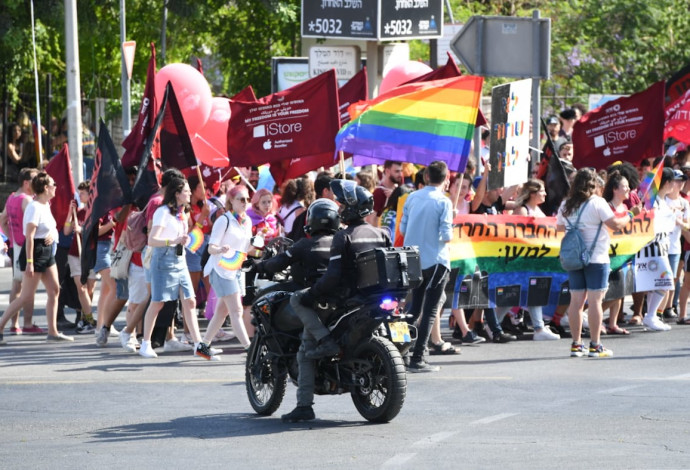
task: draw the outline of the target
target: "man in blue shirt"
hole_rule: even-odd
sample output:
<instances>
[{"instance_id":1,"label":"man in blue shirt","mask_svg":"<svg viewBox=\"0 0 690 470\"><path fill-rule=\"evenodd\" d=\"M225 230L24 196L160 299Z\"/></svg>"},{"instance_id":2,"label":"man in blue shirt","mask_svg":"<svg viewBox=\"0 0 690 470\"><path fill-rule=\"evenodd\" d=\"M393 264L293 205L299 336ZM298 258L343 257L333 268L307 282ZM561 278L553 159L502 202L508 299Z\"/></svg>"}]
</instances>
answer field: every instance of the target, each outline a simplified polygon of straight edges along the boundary
<instances>
[{"instance_id":1,"label":"man in blue shirt","mask_svg":"<svg viewBox=\"0 0 690 470\"><path fill-rule=\"evenodd\" d=\"M442 188L448 177L448 167L443 161L434 161L427 167L425 175L427 186L409 195L403 207L403 213L399 229L404 235L404 246L418 246L424 282L413 291L409 313L413 316L412 323L420 317L417 339L408 368L410 372L429 372L438 371L439 367L428 364L423 356L445 287L449 279L450 267L450 254L448 244L452 238L452 206L450 200L444 194Z\"/></svg>"}]
</instances>

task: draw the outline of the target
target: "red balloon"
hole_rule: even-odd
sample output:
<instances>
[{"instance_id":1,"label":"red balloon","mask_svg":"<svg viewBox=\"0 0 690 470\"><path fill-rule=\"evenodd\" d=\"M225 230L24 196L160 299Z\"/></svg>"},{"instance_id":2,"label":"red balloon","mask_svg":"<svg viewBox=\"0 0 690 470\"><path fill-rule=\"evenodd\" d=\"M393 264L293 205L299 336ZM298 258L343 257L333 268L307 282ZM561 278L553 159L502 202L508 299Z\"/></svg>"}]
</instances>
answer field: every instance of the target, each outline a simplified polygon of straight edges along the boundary
<instances>
[{"instance_id":1,"label":"red balloon","mask_svg":"<svg viewBox=\"0 0 690 470\"><path fill-rule=\"evenodd\" d=\"M396 87L413 79L421 76L432 71L430 67L423 63L418 61L407 61L391 67L383 78L379 88L379 94L382 94Z\"/></svg>"},{"instance_id":2,"label":"red balloon","mask_svg":"<svg viewBox=\"0 0 690 470\"><path fill-rule=\"evenodd\" d=\"M227 98L219 97L214 97L212 100L211 112L207 122L196 134L192 140L192 144L197 158L204 163L213 167L225 167L229 166L227 132L231 113L230 106L230 102Z\"/></svg>"},{"instance_id":3,"label":"red balloon","mask_svg":"<svg viewBox=\"0 0 690 470\"><path fill-rule=\"evenodd\" d=\"M191 136L204 126L208 119L211 111L212 97L211 91L208 83L202 74L192 66L180 63L173 63L165 66L158 71L155 78L155 86L156 98L160 103L164 95L167 82L171 82L188 131Z\"/></svg>"}]
</instances>

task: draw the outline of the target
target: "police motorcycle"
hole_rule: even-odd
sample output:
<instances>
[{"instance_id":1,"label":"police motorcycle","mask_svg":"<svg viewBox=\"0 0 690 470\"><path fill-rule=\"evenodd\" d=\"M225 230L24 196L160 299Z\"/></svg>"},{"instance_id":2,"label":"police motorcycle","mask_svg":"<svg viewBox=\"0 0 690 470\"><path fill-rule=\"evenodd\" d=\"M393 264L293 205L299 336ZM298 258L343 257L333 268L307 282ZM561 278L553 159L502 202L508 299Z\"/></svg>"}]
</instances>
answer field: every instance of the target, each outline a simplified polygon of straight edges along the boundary
<instances>
[{"instance_id":1,"label":"police motorcycle","mask_svg":"<svg viewBox=\"0 0 690 470\"><path fill-rule=\"evenodd\" d=\"M418 252L415 247L378 248L362 253L357 257L358 279L358 293L338 305L319 305L319 315L341 348L341 355L317 360L314 394L319 395L332 395L349 393L359 414L370 422L389 422L399 414L405 400L407 383L406 370L402 357L409 349L416 336L416 329L407 323L407 315L402 312L402 304L409 291L421 283L422 278ZM251 310L256 330L247 354L245 374L246 389L250 405L259 415L270 416L279 408L285 395L288 379L297 385L298 369L297 354L301 341L302 324L290 305L290 291L280 290L274 285L257 292ZM276 251L272 243L285 247L285 242L276 239L268 243L265 255Z\"/></svg>"}]
</instances>

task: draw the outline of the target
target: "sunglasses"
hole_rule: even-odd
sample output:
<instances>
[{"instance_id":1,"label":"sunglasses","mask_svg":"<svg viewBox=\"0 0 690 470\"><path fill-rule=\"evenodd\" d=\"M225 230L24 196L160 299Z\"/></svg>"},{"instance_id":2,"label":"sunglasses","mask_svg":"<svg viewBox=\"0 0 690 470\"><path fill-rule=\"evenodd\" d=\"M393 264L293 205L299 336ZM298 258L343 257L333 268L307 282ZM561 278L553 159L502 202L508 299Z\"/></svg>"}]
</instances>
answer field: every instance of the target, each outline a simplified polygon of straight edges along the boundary
<instances>
[{"instance_id":1,"label":"sunglasses","mask_svg":"<svg viewBox=\"0 0 690 470\"><path fill-rule=\"evenodd\" d=\"M245 198L241 197L243 198L235 198L236 201L244 203L248 203L250 202L250 198Z\"/></svg>"}]
</instances>

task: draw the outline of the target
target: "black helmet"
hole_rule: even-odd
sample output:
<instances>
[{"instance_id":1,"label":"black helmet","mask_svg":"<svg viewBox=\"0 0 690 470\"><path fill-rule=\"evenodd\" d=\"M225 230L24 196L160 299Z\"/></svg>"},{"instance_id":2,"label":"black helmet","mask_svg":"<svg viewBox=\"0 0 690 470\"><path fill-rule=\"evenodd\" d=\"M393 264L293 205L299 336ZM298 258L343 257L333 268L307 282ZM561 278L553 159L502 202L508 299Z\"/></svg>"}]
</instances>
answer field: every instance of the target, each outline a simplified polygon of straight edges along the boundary
<instances>
[{"instance_id":1,"label":"black helmet","mask_svg":"<svg viewBox=\"0 0 690 470\"><path fill-rule=\"evenodd\" d=\"M320 198L309 205L307 212L307 223L303 230L310 235L322 231L332 234L339 230L340 224L337 204L333 200Z\"/></svg>"},{"instance_id":2,"label":"black helmet","mask_svg":"<svg viewBox=\"0 0 690 470\"><path fill-rule=\"evenodd\" d=\"M330 184L331 189L335 195L336 199L343 207L340 216L344 223L349 224L355 221L360 220L373 212L374 199L371 193L363 187L357 185L354 181L338 179L334 179Z\"/></svg>"}]
</instances>

